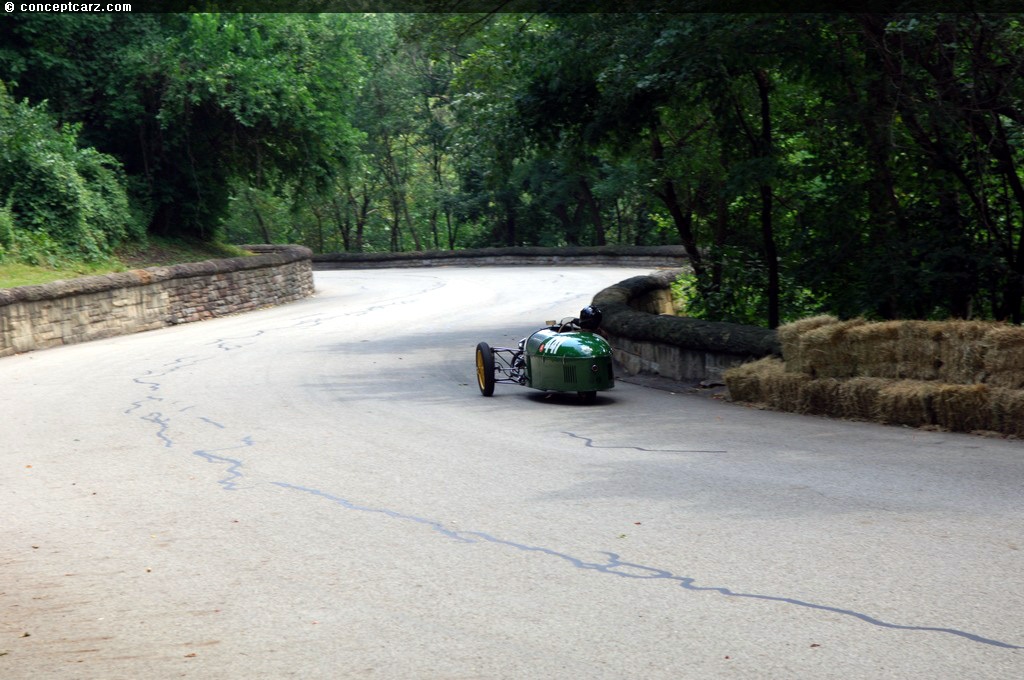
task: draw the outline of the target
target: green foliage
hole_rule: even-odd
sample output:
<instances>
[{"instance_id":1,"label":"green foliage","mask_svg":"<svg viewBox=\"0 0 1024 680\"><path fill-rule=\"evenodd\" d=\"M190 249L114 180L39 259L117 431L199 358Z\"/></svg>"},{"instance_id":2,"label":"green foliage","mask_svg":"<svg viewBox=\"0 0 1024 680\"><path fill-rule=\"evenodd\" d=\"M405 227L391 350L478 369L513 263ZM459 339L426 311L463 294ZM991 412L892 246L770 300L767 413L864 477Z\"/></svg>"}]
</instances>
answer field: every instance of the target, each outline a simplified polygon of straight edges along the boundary
<instances>
[{"instance_id":1,"label":"green foliage","mask_svg":"<svg viewBox=\"0 0 1024 680\"><path fill-rule=\"evenodd\" d=\"M682 275L671 286L672 296L681 315L699 318L765 327L769 325L766 286L767 270L757 253L746 252L739 248L728 246L712 252L707 260L721 266L724 273L715 288L709 288L691 272ZM794 320L819 314L828 307L810 289L802 288L795 277L784 273L782 280L781 317L786 320Z\"/></svg>"},{"instance_id":2,"label":"green foliage","mask_svg":"<svg viewBox=\"0 0 1024 680\"><path fill-rule=\"evenodd\" d=\"M145 165L158 164L161 189L155 192L154 230L213 239L228 210L231 183L240 179L259 187L287 181L301 194L324 189L344 166L358 137L346 117L354 95L351 78L358 57L352 52L346 15L219 15L190 14L183 29L164 33L161 40L139 47L134 61L145 69L138 76L156 102L151 126L159 138L142 150Z\"/></svg>"},{"instance_id":3,"label":"green foliage","mask_svg":"<svg viewBox=\"0 0 1024 680\"><path fill-rule=\"evenodd\" d=\"M0 127L6 143L0 148L0 199L4 205L0 220L0 256L32 263L51 263L64 259L102 260L108 256L114 247L132 234L133 222L119 166L115 160L90 148L79 148L77 126L57 126L44 107L15 101L0 82Z\"/></svg>"},{"instance_id":4,"label":"green foliage","mask_svg":"<svg viewBox=\"0 0 1024 680\"><path fill-rule=\"evenodd\" d=\"M83 136L100 150L120 158L131 180L135 210L145 217L152 232L213 239L228 209L231 183L239 178L260 187L287 180L304 193L322 189L342 170L357 136L346 115L354 95L354 67L359 57L352 51L348 15L229 14L129 15L98 18L88 15L12 15L0 34L0 64L17 77L17 89L37 101L52 100L64 120L81 121Z\"/></svg>"},{"instance_id":5,"label":"green foliage","mask_svg":"<svg viewBox=\"0 0 1024 680\"><path fill-rule=\"evenodd\" d=\"M9 199L5 205L0 205L0 262L4 261L6 254L12 251L15 241L16 235L14 227L14 217L12 207L12 201Z\"/></svg>"},{"instance_id":6,"label":"green foliage","mask_svg":"<svg viewBox=\"0 0 1024 680\"><path fill-rule=\"evenodd\" d=\"M9 205L0 247L49 252L59 240L71 238L87 253L102 252L123 235L118 185L128 186L131 209L152 232L249 241L299 241L317 250L398 250L506 245L683 244L690 255L689 314L772 325L814 311L882 318L982 316L1022 321L1024 305L1024 28L1014 15L978 14L502 13L487 14L293 14L12 15L0 28L0 71L35 108L47 99L51 119L24 134L45 139L53 164L18 141L27 169L0 186Z\"/></svg>"},{"instance_id":7,"label":"green foliage","mask_svg":"<svg viewBox=\"0 0 1024 680\"><path fill-rule=\"evenodd\" d=\"M456 72L456 112L468 125L459 131L478 174L521 238L547 241L549 232L528 228L534 222L560 225L556 231L567 241L598 237L602 217L633 195L653 224L671 227L690 253L694 271L690 311L712 318L759 320L772 325L807 310L885 318L983 315L1020 321L1024 307L1024 186L1020 177L1024 131L1024 38L1019 20L1003 15L634 15L503 16L478 32L476 48ZM598 210L588 210L584 183L601 202ZM632 186L613 179L619 169L629 167Z\"/></svg>"}]
</instances>

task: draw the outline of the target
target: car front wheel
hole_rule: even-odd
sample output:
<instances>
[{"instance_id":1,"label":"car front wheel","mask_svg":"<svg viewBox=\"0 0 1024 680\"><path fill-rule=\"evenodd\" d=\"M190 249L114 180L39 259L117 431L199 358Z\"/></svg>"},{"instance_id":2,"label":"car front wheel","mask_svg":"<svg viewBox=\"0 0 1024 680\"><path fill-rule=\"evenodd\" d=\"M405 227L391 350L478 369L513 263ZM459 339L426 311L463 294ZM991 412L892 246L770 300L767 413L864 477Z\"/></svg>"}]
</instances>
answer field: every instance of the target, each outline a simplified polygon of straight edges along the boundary
<instances>
[{"instance_id":1,"label":"car front wheel","mask_svg":"<svg viewBox=\"0 0 1024 680\"><path fill-rule=\"evenodd\" d=\"M495 383L495 376L493 352L487 343L481 341L476 348L476 365L478 385L482 395L488 397L493 395Z\"/></svg>"}]
</instances>

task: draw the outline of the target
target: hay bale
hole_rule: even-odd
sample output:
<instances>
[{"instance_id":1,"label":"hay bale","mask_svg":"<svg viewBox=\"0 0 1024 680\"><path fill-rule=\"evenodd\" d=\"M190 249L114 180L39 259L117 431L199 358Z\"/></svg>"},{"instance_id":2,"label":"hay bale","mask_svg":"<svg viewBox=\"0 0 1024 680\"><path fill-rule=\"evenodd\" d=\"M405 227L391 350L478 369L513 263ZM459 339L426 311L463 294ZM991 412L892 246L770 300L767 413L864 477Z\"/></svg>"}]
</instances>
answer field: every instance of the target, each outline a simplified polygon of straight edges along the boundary
<instances>
[{"instance_id":1,"label":"hay bale","mask_svg":"<svg viewBox=\"0 0 1024 680\"><path fill-rule=\"evenodd\" d=\"M848 378L857 375L856 358L848 335L851 330L867 323L864 319L858 318L820 326L802 334L801 339L803 373L816 378Z\"/></svg>"},{"instance_id":2,"label":"hay bale","mask_svg":"<svg viewBox=\"0 0 1024 680\"><path fill-rule=\"evenodd\" d=\"M839 395L843 381L833 378L808 380L799 386L799 412L824 415L837 416L842 416Z\"/></svg>"},{"instance_id":3,"label":"hay bale","mask_svg":"<svg viewBox=\"0 0 1024 680\"><path fill-rule=\"evenodd\" d=\"M900 322L897 352L897 369L895 378L909 380L937 380L941 366L940 351L944 335L941 322L914 320Z\"/></svg>"},{"instance_id":4,"label":"hay bale","mask_svg":"<svg viewBox=\"0 0 1024 680\"><path fill-rule=\"evenodd\" d=\"M883 388L891 384L890 380L871 377L856 377L840 383L837 399L839 406L839 414L843 417L862 420L876 420L879 408L879 394Z\"/></svg>"},{"instance_id":5,"label":"hay bale","mask_svg":"<svg viewBox=\"0 0 1024 680\"><path fill-rule=\"evenodd\" d=\"M888 322L868 323L850 328L845 335L855 362L857 376L894 379L898 377L899 349L899 340L903 321L890 321Z\"/></svg>"},{"instance_id":6,"label":"hay bale","mask_svg":"<svg viewBox=\"0 0 1024 680\"><path fill-rule=\"evenodd\" d=\"M834 317L822 316L794 322L778 329L785 360L770 357L725 371L726 381L732 400L766 404L783 411L821 414L913 426L937 425L955 431L994 431L1024 437L1024 327L969 321L904 321L868 323L863 320L838 321Z\"/></svg>"},{"instance_id":7,"label":"hay bale","mask_svg":"<svg viewBox=\"0 0 1024 680\"><path fill-rule=\"evenodd\" d=\"M928 381L902 380L898 381L890 381L878 393L876 416L880 422L912 426L935 425L936 421L932 402L937 388L936 383Z\"/></svg>"},{"instance_id":8,"label":"hay bale","mask_svg":"<svg viewBox=\"0 0 1024 680\"><path fill-rule=\"evenodd\" d=\"M989 429L1009 435L1024 436L1024 390L1014 390L1002 388L991 388L989 402L990 422Z\"/></svg>"},{"instance_id":9,"label":"hay bale","mask_svg":"<svg viewBox=\"0 0 1024 680\"><path fill-rule=\"evenodd\" d=\"M987 375L984 381L988 385L1005 389L1016 390L1024 389L1024 370L1004 370Z\"/></svg>"},{"instance_id":10,"label":"hay bale","mask_svg":"<svg viewBox=\"0 0 1024 680\"><path fill-rule=\"evenodd\" d=\"M811 380L808 376L798 373L790 373L786 371L784 362L774 357L767 357L760 360L729 369L723 373L732 400L765 404L779 410L799 412L801 405L801 386Z\"/></svg>"},{"instance_id":11,"label":"hay bale","mask_svg":"<svg viewBox=\"0 0 1024 680\"><path fill-rule=\"evenodd\" d=\"M998 325L989 329L982 342L986 349L983 360L984 382L994 387L1014 390L1024 388L1024 328L1008 325Z\"/></svg>"},{"instance_id":12,"label":"hay bale","mask_svg":"<svg viewBox=\"0 0 1024 680\"><path fill-rule=\"evenodd\" d=\"M985 385L936 384L932 400L937 425L951 430L967 432L993 429L990 402L990 388Z\"/></svg>"},{"instance_id":13,"label":"hay bale","mask_svg":"<svg viewBox=\"0 0 1024 680\"><path fill-rule=\"evenodd\" d=\"M759 360L743 364L730 368L723 372L723 376L732 401L756 403L761 403L765 402L762 384L762 375L785 371L782 361L775 357L766 357Z\"/></svg>"},{"instance_id":14,"label":"hay bale","mask_svg":"<svg viewBox=\"0 0 1024 680\"><path fill-rule=\"evenodd\" d=\"M942 323L942 339L939 346L937 379L945 383L972 384L981 382L985 375L985 358L989 349L984 339L994 329L995 323L976 321L950 320Z\"/></svg>"},{"instance_id":15,"label":"hay bale","mask_svg":"<svg viewBox=\"0 0 1024 680\"><path fill-rule=\"evenodd\" d=\"M791 373L783 370L775 373L766 373L761 376L762 393L767 404L773 408L784 411L801 413L803 406L802 396L803 386L814 379L802 373Z\"/></svg>"},{"instance_id":16,"label":"hay bale","mask_svg":"<svg viewBox=\"0 0 1024 680\"><path fill-rule=\"evenodd\" d=\"M777 336L782 350L782 354L788 371L796 373L810 373L809 369L805 368L806 359L804 343L802 339L805 334L820 327L838 323L838 318L828 315L820 315L799 320L779 326L777 330Z\"/></svg>"},{"instance_id":17,"label":"hay bale","mask_svg":"<svg viewBox=\"0 0 1024 680\"><path fill-rule=\"evenodd\" d=\"M913 320L902 322L898 347L897 378L913 380L935 380L943 383L958 384L972 384L980 381L984 374L984 363L985 347L982 340L993 326L987 322L951 320L945 321L930 321Z\"/></svg>"}]
</instances>

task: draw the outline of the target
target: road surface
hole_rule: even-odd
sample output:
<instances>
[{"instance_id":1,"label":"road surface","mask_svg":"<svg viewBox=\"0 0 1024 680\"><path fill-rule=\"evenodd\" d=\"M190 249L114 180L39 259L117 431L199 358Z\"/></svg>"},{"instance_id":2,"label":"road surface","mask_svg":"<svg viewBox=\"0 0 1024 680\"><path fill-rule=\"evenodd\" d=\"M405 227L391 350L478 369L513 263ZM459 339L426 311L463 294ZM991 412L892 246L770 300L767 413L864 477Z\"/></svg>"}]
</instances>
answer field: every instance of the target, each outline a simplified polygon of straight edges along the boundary
<instances>
[{"instance_id":1,"label":"road surface","mask_svg":"<svg viewBox=\"0 0 1024 680\"><path fill-rule=\"evenodd\" d=\"M553 317L574 315L600 289L642 271L607 268L441 268L318 272L316 297L290 305L217 320L0 359L0 676L6 680L69 678L400 678L837 678L1024 678L1024 442L759 411L682 390L656 389L622 381L593 405L500 384L493 398L481 398L474 381L473 349L478 341L509 345Z\"/></svg>"}]
</instances>

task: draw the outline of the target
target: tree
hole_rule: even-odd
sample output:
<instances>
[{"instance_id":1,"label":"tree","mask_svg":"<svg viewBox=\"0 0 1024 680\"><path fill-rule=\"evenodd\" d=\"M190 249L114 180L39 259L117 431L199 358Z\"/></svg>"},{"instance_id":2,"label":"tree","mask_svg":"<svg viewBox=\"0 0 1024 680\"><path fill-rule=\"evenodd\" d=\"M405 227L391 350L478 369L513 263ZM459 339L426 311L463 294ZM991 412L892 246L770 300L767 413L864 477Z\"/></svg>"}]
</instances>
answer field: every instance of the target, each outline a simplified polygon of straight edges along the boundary
<instances>
[{"instance_id":1,"label":"tree","mask_svg":"<svg viewBox=\"0 0 1024 680\"><path fill-rule=\"evenodd\" d=\"M61 115L83 123L83 137L121 160L131 179L137 204L148 208L152 232L212 239L226 213L232 180L241 179L257 187L290 182L301 193L324 188L344 164L357 137L346 117L354 95L355 54L346 15L218 14L116 16L64 15L57 21L47 15L20 14L11 17L0 56L18 79L18 88L35 100L53 98Z\"/></svg>"},{"instance_id":2,"label":"tree","mask_svg":"<svg viewBox=\"0 0 1024 680\"><path fill-rule=\"evenodd\" d=\"M954 231L939 241L955 248L991 248L998 258L995 271L989 272L995 285L990 292L993 316L1021 323L1024 298L1024 185L1019 174L1023 156L1018 142L1024 123L1024 86L1020 83L1024 54L1022 26L1016 17L1001 15L860 15L860 20L867 43L877 59L882 76L892 85L895 105L906 120L908 133L937 171L957 182L967 201L963 209L957 196L945 190L941 197L943 206L957 218L940 223ZM968 205L981 229L976 234L961 232L970 223L958 218ZM939 272L962 259L978 261L970 255L966 258L948 258Z\"/></svg>"}]
</instances>

